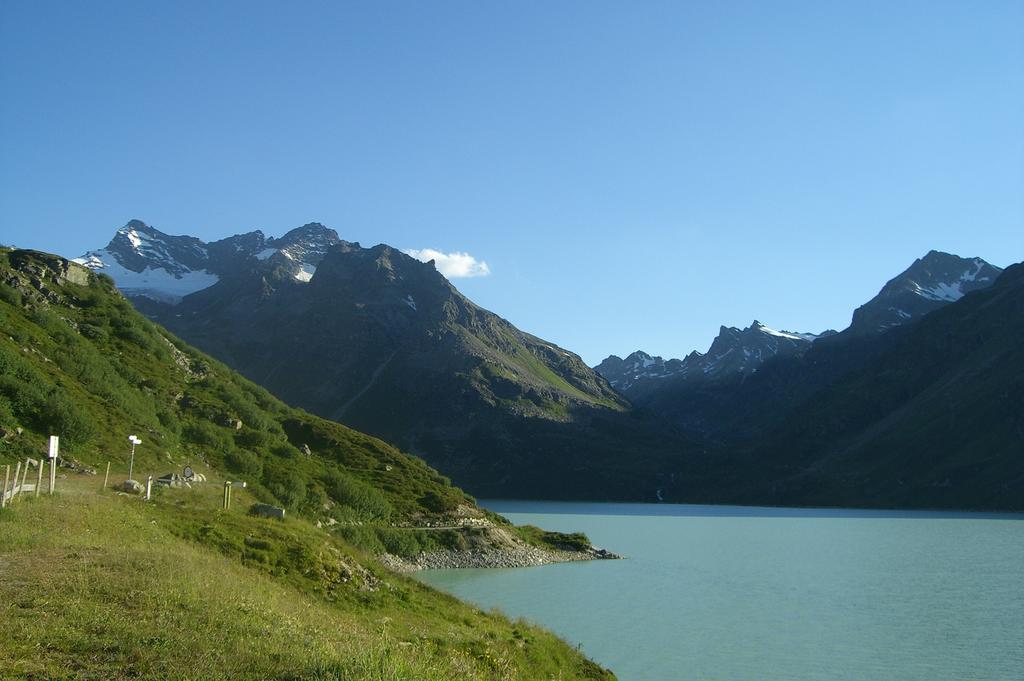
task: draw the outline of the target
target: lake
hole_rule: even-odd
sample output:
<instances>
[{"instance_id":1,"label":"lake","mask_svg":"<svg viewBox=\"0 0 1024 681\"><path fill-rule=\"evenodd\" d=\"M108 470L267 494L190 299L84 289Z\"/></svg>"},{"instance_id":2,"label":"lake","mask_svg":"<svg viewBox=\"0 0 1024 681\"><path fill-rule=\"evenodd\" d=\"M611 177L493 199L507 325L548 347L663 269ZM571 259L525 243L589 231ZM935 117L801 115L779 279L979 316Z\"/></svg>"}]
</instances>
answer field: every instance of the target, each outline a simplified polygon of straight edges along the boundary
<instances>
[{"instance_id":1,"label":"lake","mask_svg":"<svg viewBox=\"0 0 1024 681\"><path fill-rule=\"evenodd\" d=\"M559 564L525 569L424 571L421 580L486 609L496 607L512 617L524 617L555 632L625 680L710 680L721 681L841 679L911 681L1024 680L1024 515L787 509L675 505L486 501L481 503L519 524L532 524L556 531L585 531L595 544L627 556L626 560Z\"/></svg>"}]
</instances>

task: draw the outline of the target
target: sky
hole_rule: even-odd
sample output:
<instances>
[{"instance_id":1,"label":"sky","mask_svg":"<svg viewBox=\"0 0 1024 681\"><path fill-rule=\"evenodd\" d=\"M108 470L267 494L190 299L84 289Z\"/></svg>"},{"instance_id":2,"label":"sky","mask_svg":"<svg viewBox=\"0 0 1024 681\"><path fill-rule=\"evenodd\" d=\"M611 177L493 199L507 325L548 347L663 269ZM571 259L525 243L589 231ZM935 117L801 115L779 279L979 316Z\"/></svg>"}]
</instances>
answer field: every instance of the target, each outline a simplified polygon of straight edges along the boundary
<instances>
[{"instance_id":1,"label":"sky","mask_svg":"<svg viewBox=\"0 0 1024 681\"><path fill-rule=\"evenodd\" d=\"M755 319L779 329L811 332L847 326L853 310L930 248L983 258L1001 267L1024 259L1024 1L590 2L58 2L7 0L0 4L0 242L73 256L105 245L119 226L136 217L165 232L212 240L258 228L273 236L314 220L335 228L344 240L445 254L454 283L470 298L532 333L578 353L590 364L639 349L671 358L707 348L720 325L745 326Z\"/></svg>"}]
</instances>

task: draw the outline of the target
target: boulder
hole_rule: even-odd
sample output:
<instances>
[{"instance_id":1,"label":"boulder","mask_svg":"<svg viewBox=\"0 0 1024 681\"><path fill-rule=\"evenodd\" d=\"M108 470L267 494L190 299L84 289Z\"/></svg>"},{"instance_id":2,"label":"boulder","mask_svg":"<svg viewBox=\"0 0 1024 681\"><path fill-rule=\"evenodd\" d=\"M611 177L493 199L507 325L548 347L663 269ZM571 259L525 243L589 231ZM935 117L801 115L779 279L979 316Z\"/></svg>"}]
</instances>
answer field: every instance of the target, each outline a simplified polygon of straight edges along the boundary
<instances>
[{"instance_id":1,"label":"boulder","mask_svg":"<svg viewBox=\"0 0 1024 681\"><path fill-rule=\"evenodd\" d=\"M145 488L143 484L134 480L127 480L122 483L122 491L132 494L142 494Z\"/></svg>"}]
</instances>

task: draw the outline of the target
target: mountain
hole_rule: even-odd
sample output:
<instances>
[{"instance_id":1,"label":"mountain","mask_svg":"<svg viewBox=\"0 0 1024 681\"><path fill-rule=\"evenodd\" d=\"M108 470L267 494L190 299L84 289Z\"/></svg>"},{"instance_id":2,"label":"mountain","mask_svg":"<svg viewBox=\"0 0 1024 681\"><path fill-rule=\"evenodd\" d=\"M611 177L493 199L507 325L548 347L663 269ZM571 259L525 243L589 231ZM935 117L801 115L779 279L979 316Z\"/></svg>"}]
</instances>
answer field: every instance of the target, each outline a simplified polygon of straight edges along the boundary
<instances>
[{"instance_id":1,"label":"mountain","mask_svg":"<svg viewBox=\"0 0 1024 681\"><path fill-rule=\"evenodd\" d=\"M310 233L321 237L308 281L286 265L302 259L285 242L296 230L278 240L263 240L261 233L231 237L241 257L225 265L223 242L197 246L207 251L206 270L218 276L215 283L175 300L130 287L126 292L140 309L194 345L215 356L285 400L384 439L417 454L477 494L595 498L606 496L645 498L654 493L648 475L658 457L679 451L680 443L629 415L628 403L576 355L525 332L467 299L429 263L422 263L385 244L370 248L324 236L324 228L315 225ZM287 255L265 257L264 243L289 251ZM171 274L180 261L169 269L155 259L147 266ZM109 266L96 269L111 272L116 282L121 270ZM161 244L184 237L160 237Z\"/></svg>"},{"instance_id":2,"label":"mountain","mask_svg":"<svg viewBox=\"0 0 1024 681\"><path fill-rule=\"evenodd\" d=\"M834 335L831 330L816 334L775 331L755 320L746 330L723 326L707 353L692 352L683 359L664 360L638 351L623 360L613 354L594 368L615 388L631 399L645 401L652 394L667 390L674 394L687 389L704 390L707 386L697 384L708 379L741 379L754 373L770 358L798 356L806 352L814 341ZM909 268L888 282L875 297L854 311L851 324L844 336L875 336L889 329L913 322L932 311L957 300L970 291L979 290L992 284L1002 270L978 258L965 258L933 250L914 262Z\"/></svg>"},{"instance_id":3,"label":"mountain","mask_svg":"<svg viewBox=\"0 0 1024 681\"><path fill-rule=\"evenodd\" d=\"M659 356L652 356L641 350L637 350L629 355L624 359L614 355L609 356L594 368L596 372L606 379L612 387L628 396L630 390L636 383L649 380L655 381L683 373L687 370L688 364L686 360L673 359L666 360Z\"/></svg>"},{"instance_id":4,"label":"mountain","mask_svg":"<svg viewBox=\"0 0 1024 681\"><path fill-rule=\"evenodd\" d=\"M862 335L875 334L919 319L926 314L963 297L966 293L988 287L996 280L1002 270L978 258L965 258L933 250L918 259L906 270L888 282L874 298L855 310L849 330L851 334Z\"/></svg>"},{"instance_id":5,"label":"mountain","mask_svg":"<svg viewBox=\"0 0 1024 681\"><path fill-rule=\"evenodd\" d=\"M1024 343L1024 263L1008 267L990 287L975 290L911 323L882 334L885 340L858 364L808 394L758 436L722 454L706 478L688 480L688 489L665 490L666 498L786 505L831 505L1024 510Z\"/></svg>"},{"instance_id":6,"label":"mountain","mask_svg":"<svg viewBox=\"0 0 1024 681\"><path fill-rule=\"evenodd\" d=\"M297 281L308 282L328 249L341 242L336 232L316 223L310 223L290 231L280 238L268 238L260 231L237 235L207 244L194 237L168 235L138 220L132 220L116 232L109 244L103 249L89 252L73 261L111 276L127 296L148 298L159 302L176 304L185 296L212 286L226 276L236 275L260 262L279 267Z\"/></svg>"},{"instance_id":7,"label":"mountain","mask_svg":"<svg viewBox=\"0 0 1024 681\"><path fill-rule=\"evenodd\" d=\"M798 333L774 330L755 320L748 328L722 327L706 353L692 352L683 359L664 360L660 357L652 357L642 351L635 351L624 360L614 355L606 358L594 370L608 380L610 385L631 399L636 399L655 391L667 384L694 383L752 374L766 361L772 357L797 355L806 351L816 339L836 333L831 331L820 334Z\"/></svg>"},{"instance_id":8,"label":"mountain","mask_svg":"<svg viewBox=\"0 0 1024 681\"><path fill-rule=\"evenodd\" d=\"M494 547L518 546L531 552L546 545L578 547L586 538L517 527L486 511L425 463L379 440L289 406L138 314L107 278L55 255L0 247L0 466L40 458L52 433L60 437L61 456L55 495L21 495L0 511L0 664L4 678L298 679L329 678L494 679L497 659L508 678L611 678L609 674L547 631L472 607L385 568L373 555L417 557L423 552L475 556ZM104 487L102 474L112 462L110 482L120 487L128 468L128 433L142 437L133 460L138 480L191 466L207 479L173 487L155 486L148 502ZM281 521L247 513L256 501L283 506L289 511ZM225 480L235 480L231 509L221 508Z\"/></svg>"}]
</instances>

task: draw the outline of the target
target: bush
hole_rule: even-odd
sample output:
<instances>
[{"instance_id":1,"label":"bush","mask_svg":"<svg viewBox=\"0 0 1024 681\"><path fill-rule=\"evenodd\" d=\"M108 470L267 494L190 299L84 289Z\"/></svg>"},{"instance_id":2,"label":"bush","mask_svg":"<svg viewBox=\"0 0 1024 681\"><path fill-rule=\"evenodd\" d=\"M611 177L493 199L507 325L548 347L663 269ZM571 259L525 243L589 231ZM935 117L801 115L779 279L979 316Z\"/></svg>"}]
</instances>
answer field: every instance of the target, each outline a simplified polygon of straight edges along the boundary
<instances>
[{"instance_id":1,"label":"bush","mask_svg":"<svg viewBox=\"0 0 1024 681\"><path fill-rule=\"evenodd\" d=\"M0 284L0 298L11 305L18 307L21 307L23 303L23 298L21 292L11 287Z\"/></svg>"},{"instance_id":2,"label":"bush","mask_svg":"<svg viewBox=\"0 0 1024 681\"><path fill-rule=\"evenodd\" d=\"M263 477L264 485L280 502L283 506L289 509L295 509L306 499L306 492L307 480L305 476L297 471L293 471L281 469L269 469L265 467Z\"/></svg>"},{"instance_id":3,"label":"bush","mask_svg":"<svg viewBox=\"0 0 1024 681\"><path fill-rule=\"evenodd\" d=\"M109 333L102 327L87 323L81 323L79 326L79 332L85 337L98 343L106 343L109 339Z\"/></svg>"},{"instance_id":4,"label":"bush","mask_svg":"<svg viewBox=\"0 0 1024 681\"><path fill-rule=\"evenodd\" d=\"M445 513L455 510L459 501L448 496L442 495L432 489L419 499L419 503L428 510L435 513Z\"/></svg>"},{"instance_id":5,"label":"bush","mask_svg":"<svg viewBox=\"0 0 1024 681\"><path fill-rule=\"evenodd\" d=\"M293 459L298 457L300 453L296 448L289 444L284 443L271 446L270 451L277 456L286 459Z\"/></svg>"},{"instance_id":6,"label":"bush","mask_svg":"<svg viewBox=\"0 0 1024 681\"><path fill-rule=\"evenodd\" d=\"M337 503L347 506L354 510L358 516L365 519L383 521L389 519L392 513L392 507L386 498L379 490L360 480L341 473L336 472L328 477L328 492Z\"/></svg>"},{"instance_id":7,"label":"bush","mask_svg":"<svg viewBox=\"0 0 1024 681\"><path fill-rule=\"evenodd\" d=\"M237 449L228 452L224 457L225 465L233 472L258 480L262 477L263 469L262 461L259 456L249 451Z\"/></svg>"},{"instance_id":8,"label":"bush","mask_svg":"<svg viewBox=\"0 0 1024 681\"><path fill-rule=\"evenodd\" d=\"M242 430L235 433L234 440L239 446L257 449L267 446L272 439L269 434L261 430L255 430L251 428L245 427ZM244 425L248 426L249 422L243 420Z\"/></svg>"},{"instance_id":9,"label":"bush","mask_svg":"<svg viewBox=\"0 0 1024 681\"><path fill-rule=\"evenodd\" d=\"M381 527L377 529L378 535L387 552L398 556L407 557L411 557L416 555L424 548L418 539L416 531L406 529Z\"/></svg>"},{"instance_id":10,"label":"bush","mask_svg":"<svg viewBox=\"0 0 1024 681\"><path fill-rule=\"evenodd\" d=\"M188 442L211 447L222 453L230 451L234 449L233 441L226 430L218 427L207 421L200 421L187 424L182 431L183 439Z\"/></svg>"},{"instance_id":11,"label":"bush","mask_svg":"<svg viewBox=\"0 0 1024 681\"><path fill-rule=\"evenodd\" d=\"M41 425L44 430L48 427L51 433L57 434L70 443L75 444L82 444L91 439L95 433L95 427L87 412L69 399L62 392L54 391L48 398L43 408Z\"/></svg>"},{"instance_id":12,"label":"bush","mask_svg":"<svg viewBox=\"0 0 1024 681\"><path fill-rule=\"evenodd\" d=\"M385 547L378 536L376 528L361 526L348 525L346 526L341 526L336 533L349 543L368 552L376 554L381 553L385 551Z\"/></svg>"}]
</instances>

